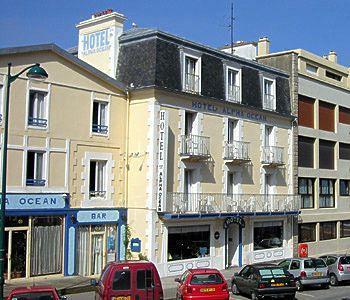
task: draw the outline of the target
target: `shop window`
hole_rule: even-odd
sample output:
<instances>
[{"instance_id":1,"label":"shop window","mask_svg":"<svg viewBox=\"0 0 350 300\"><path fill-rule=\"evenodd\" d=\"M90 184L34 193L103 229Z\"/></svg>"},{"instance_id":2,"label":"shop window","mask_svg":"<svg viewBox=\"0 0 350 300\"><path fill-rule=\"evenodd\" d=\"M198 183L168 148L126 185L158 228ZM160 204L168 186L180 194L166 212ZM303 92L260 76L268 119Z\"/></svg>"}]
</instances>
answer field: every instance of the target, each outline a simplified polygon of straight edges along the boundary
<instances>
[{"instance_id":1,"label":"shop window","mask_svg":"<svg viewBox=\"0 0 350 300\"><path fill-rule=\"evenodd\" d=\"M313 208L314 206L314 179L310 178L299 178L299 183L298 188L299 194L301 197L301 207L302 209L309 208Z\"/></svg>"},{"instance_id":2,"label":"shop window","mask_svg":"<svg viewBox=\"0 0 350 300\"><path fill-rule=\"evenodd\" d=\"M150 288L154 285L152 275L152 271L150 270L138 270L137 273L137 289L145 289Z\"/></svg>"},{"instance_id":3,"label":"shop window","mask_svg":"<svg viewBox=\"0 0 350 300\"><path fill-rule=\"evenodd\" d=\"M321 222L320 225L320 240L323 240L336 239L337 236L336 231L336 222Z\"/></svg>"},{"instance_id":4,"label":"shop window","mask_svg":"<svg viewBox=\"0 0 350 300\"><path fill-rule=\"evenodd\" d=\"M339 144L339 159L350 160L350 144L340 143Z\"/></svg>"},{"instance_id":5,"label":"shop window","mask_svg":"<svg viewBox=\"0 0 350 300\"><path fill-rule=\"evenodd\" d=\"M299 95L298 102L298 122L299 126L303 126L311 128L314 128L314 107L315 99L309 98L302 95Z\"/></svg>"},{"instance_id":6,"label":"shop window","mask_svg":"<svg viewBox=\"0 0 350 300\"><path fill-rule=\"evenodd\" d=\"M349 196L350 194L350 180L340 180L340 196Z\"/></svg>"},{"instance_id":7,"label":"shop window","mask_svg":"<svg viewBox=\"0 0 350 300\"><path fill-rule=\"evenodd\" d=\"M124 270L120 270L122 271L116 271L114 275L112 289L117 291L120 290L124 291L129 290L130 290L131 286L131 278L130 271Z\"/></svg>"},{"instance_id":8,"label":"shop window","mask_svg":"<svg viewBox=\"0 0 350 300\"><path fill-rule=\"evenodd\" d=\"M26 185L29 186L45 186L44 171L44 152L31 151L27 151L27 170Z\"/></svg>"},{"instance_id":9,"label":"shop window","mask_svg":"<svg viewBox=\"0 0 350 300\"><path fill-rule=\"evenodd\" d=\"M106 194L106 161L95 161L91 160L90 163L90 175L89 188L89 192L90 198L97 197L105 198Z\"/></svg>"},{"instance_id":10,"label":"shop window","mask_svg":"<svg viewBox=\"0 0 350 300\"><path fill-rule=\"evenodd\" d=\"M172 261L205 257L210 255L210 226L187 226L185 227L169 227L168 234L168 261Z\"/></svg>"},{"instance_id":11,"label":"shop window","mask_svg":"<svg viewBox=\"0 0 350 300\"><path fill-rule=\"evenodd\" d=\"M267 110L274 110L276 109L275 86L275 80L264 78L263 81L263 89L264 93L263 98L263 108Z\"/></svg>"},{"instance_id":12,"label":"shop window","mask_svg":"<svg viewBox=\"0 0 350 300\"><path fill-rule=\"evenodd\" d=\"M107 119L108 113L107 108L108 110L108 103L100 101L94 101L93 104L92 128L92 132L97 133L103 134L107 134L108 132L108 124Z\"/></svg>"},{"instance_id":13,"label":"shop window","mask_svg":"<svg viewBox=\"0 0 350 300\"><path fill-rule=\"evenodd\" d=\"M348 108L343 107L339 107L339 123L350 125L350 109Z\"/></svg>"},{"instance_id":14,"label":"shop window","mask_svg":"<svg viewBox=\"0 0 350 300\"><path fill-rule=\"evenodd\" d=\"M7 216L5 219L5 223L6 227L18 227L29 226L29 217L25 216Z\"/></svg>"},{"instance_id":15,"label":"shop window","mask_svg":"<svg viewBox=\"0 0 350 300\"><path fill-rule=\"evenodd\" d=\"M283 247L283 221L275 221L273 222L254 222L254 250L258 250L274 248Z\"/></svg>"},{"instance_id":16,"label":"shop window","mask_svg":"<svg viewBox=\"0 0 350 300\"><path fill-rule=\"evenodd\" d=\"M319 188L319 207L322 208L330 208L334 207L334 180L328 179L320 179Z\"/></svg>"},{"instance_id":17,"label":"shop window","mask_svg":"<svg viewBox=\"0 0 350 300\"><path fill-rule=\"evenodd\" d=\"M29 103L28 124L30 126L43 127L47 127L47 117L46 113L47 99L47 94L46 92L30 90L29 95Z\"/></svg>"},{"instance_id":18,"label":"shop window","mask_svg":"<svg viewBox=\"0 0 350 300\"><path fill-rule=\"evenodd\" d=\"M299 167L306 167L313 168L314 166L314 141L316 141L312 138L305 137L299 136L298 139L298 153L299 151L298 159L298 163Z\"/></svg>"},{"instance_id":19,"label":"shop window","mask_svg":"<svg viewBox=\"0 0 350 300\"><path fill-rule=\"evenodd\" d=\"M322 130L334 132L334 123L335 125L334 116L334 111L335 106L332 104L321 101L319 101L319 129Z\"/></svg>"},{"instance_id":20,"label":"shop window","mask_svg":"<svg viewBox=\"0 0 350 300\"><path fill-rule=\"evenodd\" d=\"M319 143L319 168L322 169L334 169L334 151L335 143L330 141L320 140ZM304 152L299 152L302 153Z\"/></svg>"},{"instance_id":21,"label":"shop window","mask_svg":"<svg viewBox=\"0 0 350 300\"><path fill-rule=\"evenodd\" d=\"M340 230L341 238L343 238L350 237L350 220L345 220L347 221L341 221L340 224Z\"/></svg>"},{"instance_id":22,"label":"shop window","mask_svg":"<svg viewBox=\"0 0 350 300\"><path fill-rule=\"evenodd\" d=\"M316 240L316 223L301 223L303 224L299 224L299 243L310 242L315 242Z\"/></svg>"},{"instance_id":23,"label":"shop window","mask_svg":"<svg viewBox=\"0 0 350 300\"><path fill-rule=\"evenodd\" d=\"M236 103L240 103L241 102L241 98L240 93L241 95L240 86L241 86L240 81L240 71L227 67L227 74L226 93L227 97L226 100L232 102Z\"/></svg>"}]
</instances>

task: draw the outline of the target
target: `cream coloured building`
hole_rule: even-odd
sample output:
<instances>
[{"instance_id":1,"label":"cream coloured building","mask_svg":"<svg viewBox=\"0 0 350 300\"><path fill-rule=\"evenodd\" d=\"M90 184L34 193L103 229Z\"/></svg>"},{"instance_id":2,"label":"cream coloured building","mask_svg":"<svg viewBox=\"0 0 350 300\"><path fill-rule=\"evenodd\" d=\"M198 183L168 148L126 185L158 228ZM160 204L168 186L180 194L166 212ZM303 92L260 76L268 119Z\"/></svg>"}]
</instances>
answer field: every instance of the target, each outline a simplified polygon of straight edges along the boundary
<instances>
[{"instance_id":1,"label":"cream coloured building","mask_svg":"<svg viewBox=\"0 0 350 300\"><path fill-rule=\"evenodd\" d=\"M68 53L54 44L0 49L0 114L2 115L5 97L4 90L7 78L7 63L12 62L12 74L15 74L27 66L39 62L49 75L45 82L29 81L23 73L11 86L9 127L7 188L5 241L7 250L5 265L7 279L55 274L62 275L70 275L77 274L86 276L99 274L106 262L117 259L124 259L125 253L123 242L126 221L124 172L126 117L127 108L125 86ZM0 131L5 126L1 117Z\"/></svg>"}]
</instances>

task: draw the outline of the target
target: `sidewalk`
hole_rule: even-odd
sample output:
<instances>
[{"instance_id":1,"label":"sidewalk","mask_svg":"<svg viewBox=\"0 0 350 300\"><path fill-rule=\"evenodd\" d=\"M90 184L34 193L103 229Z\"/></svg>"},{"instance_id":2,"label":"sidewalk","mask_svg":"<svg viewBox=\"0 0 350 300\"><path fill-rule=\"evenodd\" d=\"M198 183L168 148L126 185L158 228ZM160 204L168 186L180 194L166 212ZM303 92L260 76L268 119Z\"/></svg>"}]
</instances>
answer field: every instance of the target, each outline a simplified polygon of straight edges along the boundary
<instances>
[{"instance_id":1,"label":"sidewalk","mask_svg":"<svg viewBox=\"0 0 350 300\"><path fill-rule=\"evenodd\" d=\"M78 276L61 277L59 276L55 277L51 276L44 276L42 277L37 277L29 279L18 279L5 284L4 293L7 296L14 288L22 286L43 285L50 285L55 286L62 295L79 293L92 291L95 289L90 284L91 278ZM174 299L176 294L177 283L173 280L178 276L174 276L170 277L165 277L161 279L164 293L164 299ZM237 266L236 268L232 268L221 271L224 276L227 281L232 277L233 273L238 271L239 269ZM230 286L230 282L228 281L228 282Z\"/></svg>"}]
</instances>

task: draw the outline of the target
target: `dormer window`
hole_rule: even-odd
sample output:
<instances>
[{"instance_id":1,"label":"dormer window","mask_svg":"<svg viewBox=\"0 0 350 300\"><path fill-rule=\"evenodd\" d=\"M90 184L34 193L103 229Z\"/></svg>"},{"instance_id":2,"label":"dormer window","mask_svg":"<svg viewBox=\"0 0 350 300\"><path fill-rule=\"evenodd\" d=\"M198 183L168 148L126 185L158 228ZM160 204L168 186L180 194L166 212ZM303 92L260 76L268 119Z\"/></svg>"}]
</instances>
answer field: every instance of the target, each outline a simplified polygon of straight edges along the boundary
<instances>
[{"instance_id":1,"label":"dormer window","mask_svg":"<svg viewBox=\"0 0 350 300\"><path fill-rule=\"evenodd\" d=\"M200 94L201 90L201 58L199 53L193 50L187 49L182 49L182 55L181 53L182 59L182 85L183 91L196 94Z\"/></svg>"},{"instance_id":2,"label":"dormer window","mask_svg":"<svg viewBox=\"0 0 350 300\"><path fill-rule=\"evenodd\" d=\"M263 83L263 92L264 90L263 99L263 108L267 110L276 110L276 96L275 80L266 78L264 78Z\"/></svg>"},{"instance_id":3,"label":"dormer window","mask_svg":"<svg viewBox=\"0 0 350 300\"><path fill-rule=\"evenodd\" d=\"M227 66L226 79L227 77L226 86L226 100L232 102L237 103L241 103L241 88L240 90L241 83L240 76L240 72L239 70L228 67Z\"/></svg>"}]
</instances>

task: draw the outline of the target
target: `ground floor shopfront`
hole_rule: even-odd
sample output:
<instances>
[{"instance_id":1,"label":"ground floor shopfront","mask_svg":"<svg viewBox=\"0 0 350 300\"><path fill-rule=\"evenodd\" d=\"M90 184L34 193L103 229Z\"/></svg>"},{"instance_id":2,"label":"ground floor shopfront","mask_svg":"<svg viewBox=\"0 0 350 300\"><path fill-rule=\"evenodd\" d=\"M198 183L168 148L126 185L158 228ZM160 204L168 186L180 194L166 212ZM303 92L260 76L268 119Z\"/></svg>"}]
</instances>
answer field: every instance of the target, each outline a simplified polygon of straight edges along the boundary
<instances>
[{"instance_id":1,"label":"ground floor shopfront","mask_svg":"<svg viewBox=\"0 0 350 300\"><path fill-rule=\"evenodd\" d=\"M278 260L291 257L293 256L293 237L294 215L279 214L273 215L232 215L226 214L219 217L211 216L203 217L203 215L195 219L181 218L181 216L164 215L163 221L164 228L161 263L157 266L162 276L169 276L181 274L187 269L194 268L211 267L221 269L227 268L231 266L241 266L245 264Z\"/></svg>"},{"instance_id":2,"label":"ground floor shopfront","mask_svg":"<svg viewBox=\"0 0 350 300\"><path fill-rule=\"evenodd\" d=\"M26 278L44 275L96 275L100 273L105 263L113 260L124 259L125 253L122 240L126 222L126 213L124 209L101 208L97 209L81 209L69 207L69 198L67 194L47 193L43 194L8 194L6 201L5 240L4 240L6 252L5 265L5 280L11 280L17 278Z\"/></svg>"}]
</instances>

